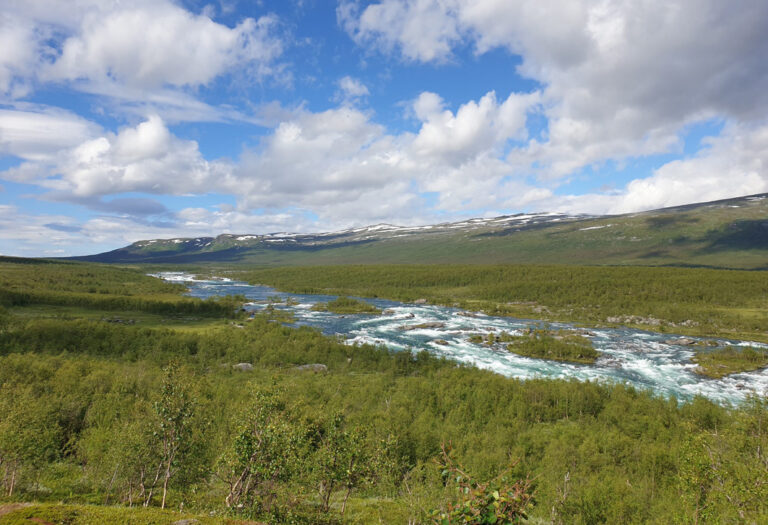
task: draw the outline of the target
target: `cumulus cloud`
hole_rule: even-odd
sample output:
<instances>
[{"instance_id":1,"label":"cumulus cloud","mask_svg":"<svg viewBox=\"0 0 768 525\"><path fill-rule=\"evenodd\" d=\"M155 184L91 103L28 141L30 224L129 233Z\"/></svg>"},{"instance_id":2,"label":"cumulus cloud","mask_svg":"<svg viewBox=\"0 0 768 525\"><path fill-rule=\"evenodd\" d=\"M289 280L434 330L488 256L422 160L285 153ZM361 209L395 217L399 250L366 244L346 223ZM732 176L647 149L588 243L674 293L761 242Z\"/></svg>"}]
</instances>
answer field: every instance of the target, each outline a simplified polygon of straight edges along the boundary
<instances>
[{"instance_id":1,"label":"cumulus cloud","mask_svg":"<svg viewBox=\"0 0 768 525\"><path fill-rule=\"evenodd\" d=\"M616 213L624 213L696 202L701 202L768 192L768 124L746 129L742 126L734 126L728 129L719 137L708 139L708 147L692 158L672 161L657 169L651 177L634 180L628 184L625 193L617 198L610 211Z\"/></svg>"},{"instance_id":2,"label":"cumulus cloud","mask_svg":"<svg viewBox=\"0 0 768 525\"><path fill-rule=\"evenodd\" d=\"M50 141L29 145L24 141L28 133L48 123L45 115L11 114L8 120L12 127L17 121L21 123L7 133L3 116L0 112L0 137L7 138L8 148L30 160L0 174L4 178L21 182L33 182L51 190L49 197L61 200L81 201L124 192L142 192L152 194L167 194L206 193L217 188L230 189L232 166L222 161L210 162L204 159L195 141L182 140L171 134L161 118L155 115L133 127L126 127L117 133L103 132L94 136L83 133L79 136L73 135L58 143L55 134ZM64 122L61 126L72 126L72 122ZM56 151L46 150L57 146L61 148Z\"/></svg>"},{"instance_id":3,"label":"cumulus cloud","mask_svg":"<svg viewBox=\"0 0 768 525\"><path fill-rule=\"evenodd\" d=\"M606 159L654 154L679 149L679 132L687 124L715 116L746 122L762 119L768 109L768 42L768 4L755 0L740 4L738 8L716 0L692 0L635 2L631 0L575 1L550 2L494 0L384 0L361 8L357 2L344 2L338 9L339 20L356 42L401 55L407 60L434 62L450 60L456 47L469 42L479 55L493 48L504 48L522 57L520 74L540 81L549 130L544 141L532 141L529 148L513 152L512 163L541 165L544 177L562 177L583 166Z\"/></svg>"},{"instance_id":4,"label":"cumulus cloud","mask_svg":"<svg viewBox=\"0 0 768 525\"><path fill-rule=\"evenodd\" d=\"M281 43L271 35L276 21L273 17L265 16L258 19L247 18L233 28L216 23L206 16L193 14L172 4L159 4L150 9L130 7L109 13L85 16L79 32L64 41L61 54L51 66L47 73L53 79L77 80L83 78L97 82L113 81L125 85L142 88L157 88L165 85L182 86L194 86L208 84L213 78L236 67L251 68L257 78L272 73L271 63L282 51Z\"/></svg>"},{"instance_id":5,"label":"cumulus cloud","mask_svg":"<svg viewBox=\"0 0 768 525\"><path fill-rule=\"evenodd\" d=\"M168 93L189 97L183 90L209 84L223 74L234 73L251 81L277 76L284 77L284 67L276 62L283 51L283 40L278 33L278 20L269 14L258 18L245 18L233 28L213 21L205 13L195 14L168 0L139 0L132 2L81 0L70 2L9 0L0 19L0 93L15 95L25 94L34 82L65 81L83 91L145 102L154 97L172 98Z\"/></svg>"}]
</instances>

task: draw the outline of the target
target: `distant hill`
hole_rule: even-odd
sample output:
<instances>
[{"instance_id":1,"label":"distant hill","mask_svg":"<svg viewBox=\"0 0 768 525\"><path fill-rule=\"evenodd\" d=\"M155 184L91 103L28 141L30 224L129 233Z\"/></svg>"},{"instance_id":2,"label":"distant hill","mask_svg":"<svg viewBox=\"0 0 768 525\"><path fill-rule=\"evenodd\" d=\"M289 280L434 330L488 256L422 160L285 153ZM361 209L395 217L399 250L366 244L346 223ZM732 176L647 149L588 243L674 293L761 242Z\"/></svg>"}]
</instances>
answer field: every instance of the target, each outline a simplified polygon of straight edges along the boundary
<instances>
[{"instance_id":1,"label":"distant hill","mask_svg":"<svg viewBox=\"0 0 768 525\"><path fill-rule=\"evenodd\" d=\"M661 209L640 213L606 216L566 215L553 213L521 214L425 226L405 227L383 224L329 233L305 234L288 233L228 235L210 237L143 240L113 251L71 259L111 263L197 264L214 263L265 265L387 264L476 263L538 263L648 265L671 265L750 269L768 269L768 194L751 196Z\"/></svg>"}]
</instances>

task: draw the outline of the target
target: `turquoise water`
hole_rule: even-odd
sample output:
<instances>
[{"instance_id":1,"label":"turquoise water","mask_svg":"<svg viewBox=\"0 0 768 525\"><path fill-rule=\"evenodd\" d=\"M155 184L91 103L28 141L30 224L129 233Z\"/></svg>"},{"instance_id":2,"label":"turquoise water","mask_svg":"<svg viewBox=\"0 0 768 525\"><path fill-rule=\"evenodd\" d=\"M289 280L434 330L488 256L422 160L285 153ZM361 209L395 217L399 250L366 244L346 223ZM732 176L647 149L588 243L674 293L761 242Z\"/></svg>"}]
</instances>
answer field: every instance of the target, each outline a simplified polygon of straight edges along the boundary
<instances>
[{"instance_id":1,"label":"turquoise water","mask_svg":"<svg viewBox=\"0 0 768 525\"><path fill-rule=\"evenodd\" d=\"M469 342L470 335L506 332L515 335L529 328L580 329L567 323L549 323L536 320L489 316L441 306L408 304L376 299L363 299L367 302L387 311L386 315L344 315L310 310L313 304L332 300L336 296L287 294L266 286L255 286L227 279L197 280L187 273L166 272L156 275L169 281L181 282L189 287L189 295L202 298L220 295L240 294L252 301L245 308L255 311L265 308L270 298L293 299L294 305L279 304L275 306L293 313L297 325L311 326L328 335L342 335L350 345L365 343L383 345L394 350L426 350L433 354L493 371L508 377L523 378L541 377L626 383L640 389L649 389L658 394L687 400L699 394L720 403L739 403L750 393L768 396L768 370L737 374L718 380L704 378L692 372L695 365L689 361L694 353L690 347L674 344L679 336L622 328L587 329L585 333L602 355L594 365L573 364L519 356L506 351L503 344L492 347ZM713 339L722 345L747 346L764 348L768 345L753 342ZM423 323L434 323L434 327L402 330Z\"/></svg>"}]
</instances>

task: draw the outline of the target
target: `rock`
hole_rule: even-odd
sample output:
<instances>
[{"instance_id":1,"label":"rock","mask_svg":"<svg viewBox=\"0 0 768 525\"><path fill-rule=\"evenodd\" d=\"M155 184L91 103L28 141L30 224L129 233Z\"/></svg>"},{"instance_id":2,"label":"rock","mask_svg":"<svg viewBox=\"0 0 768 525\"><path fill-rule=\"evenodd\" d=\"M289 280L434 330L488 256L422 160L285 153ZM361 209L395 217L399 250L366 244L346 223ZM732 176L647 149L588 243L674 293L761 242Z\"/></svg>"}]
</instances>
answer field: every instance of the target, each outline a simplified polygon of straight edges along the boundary
<instances>
[{"instance_id":1,"label":"rock","mask_svg":"<svg viewBox=\"0 0 768 525\"><path fill-rule=\"evenodd\" d=\"M409 313L405 315L405 318L410 319L414 318L415 316L415 314L411 313Z\"/></svg>"},{"instance_id":2,"label":"rock","mask_svg":"<svg viewBox=\"0 0 768 525\"><path fill-rule=\"evenodd\" d=\"M472 312L462 311L463 312L459 312L455 315L457 315L470 318L477 318L478 316L477 314Z\"/></svg>"},{"instance_id":3,"label":"rock","mask_svg":"<svg viewBox=\"0 0 768 525\"><path fill-rule=\"evenodd\" d=\"M420 329L425 329L444 328L446 323L438 322L425 322L427 323L416 324L418 325L403 326L399 327L399 331L408 331Z\"/></svg>"},{"instance_id":4,"label":"rock","mask_svg":"<svg viewBox=\"0 0 768 525\"><path fill-rule=\"evenodd\" d=\"M382 311L382 315L394 315L395 313L396 312L392 309L386 309Z\"/></svg>"},{"instance_id":5,"label":"rock","mask_svg":"<svg viewBox=\"0 0 768 525\"><path fill-rule=\"evenodd\" d=\"M417 305L427 304L427 299L423 298L418 298L420 299L416 299L413 304L419 304Z\"/></svg>"},{"instance_id":6,"label":"rock","mask_svg":"<svg viewBox=\"0 0 768 525\"><path fill-rule=\"evenodd\" d=\"M254 367L251 363L247 363L243 362L245 363L240 363L233 365L233 368L237 370L245 372L250 371L252 371Z\"/></svg>"},{"instance_id":7,"label":"rock","mask_svg":"<svg viewBox=\"0 0 768 525\"><path fill-rule=\"evenodd\" d=\"M680 338L678 339L672 339L665 341L664 340L665 344L685 346L695 345L696 341L689 338Z\"/></svg>"},{"instance_id":8,"label":"rock","mask_svg":"<svg viewBox=\"0 0 768 525\"><path fill-rule=\"evenodd\" d=\"M327 373L328 369L325 364L313 363L315 364L308 364L296 366L294 370L303 371L311 371L317 373Z\"/></svg>"},{"instance_id":9,"label":"rock","mask_svg":"<svg viewBox=\"0 0 768 525\"><path fill-rule=\"evenodd\" d=\"M172 523L172 525L192 525L200 523L199 520L192 518L186 518L188 519L184 519L178 520Z\"/></svg>"},{"instance_id":10,"label":"rock","mask_svg":"<svg viewBox=\"0 0 768 525\"><path fill-rule=\"evenodd\" d=\"M441 339L437 339L433 341L433 342L440 345L447 345L449 344L448 341Z\"/></svg>"}]
</instances>

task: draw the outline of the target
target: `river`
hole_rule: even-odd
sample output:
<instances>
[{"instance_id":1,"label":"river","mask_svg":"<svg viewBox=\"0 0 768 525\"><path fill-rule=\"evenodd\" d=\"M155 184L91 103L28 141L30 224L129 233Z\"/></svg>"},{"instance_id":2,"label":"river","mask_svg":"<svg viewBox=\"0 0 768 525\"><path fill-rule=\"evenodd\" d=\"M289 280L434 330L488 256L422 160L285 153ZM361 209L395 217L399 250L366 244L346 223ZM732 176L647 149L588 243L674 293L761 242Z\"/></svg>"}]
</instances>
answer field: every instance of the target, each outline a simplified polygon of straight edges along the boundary
<instances>
[{"instance_id":1,"label":"river","mask_svg":"<svg viewBox=\"0 0 768 525\"><path fill-rule=\"evenodd\" d=\"M317 328L327 335L341 335L349 345L366 343L385 346L394 350L426 350L433 354L496 372L505 376L525 379L535 377L623 383L639 389L649 389L659 395L686 400L701 395L721 404L739 404L750 392L768 396L768 369L752 372L735 374L716 381L693 373L695 364L690 361L695 352L691 347L674 343L682 336L623 328L588 328L585 332L601 355L595 364L585 365L523 357L509 352L501 345L490 347L468 341L471 335L507 332L515 336L528 328L565 329L579 329L575 325L514 318L489 316L441 306L408 304L378 299L362 299L389 313L385 315L342 315L311 310L314 303L331 301L337 296L288 294L266 286L256 286L228 279L197 280L190 274L179 272L165 272L155 275L168 281L184 283L188 287L190 296L202 298L237 294L244 295L250 302L245 308L252 311L263 310L271 299L278 298L284 302L273 306L292 312L296 324ZM722 345L763 348L768 346L760 343L708 338ZM402 328L431 323L433 327L404 330ZM698 341L705 339L685 336Z\"/></svg>"}]
</instances>

